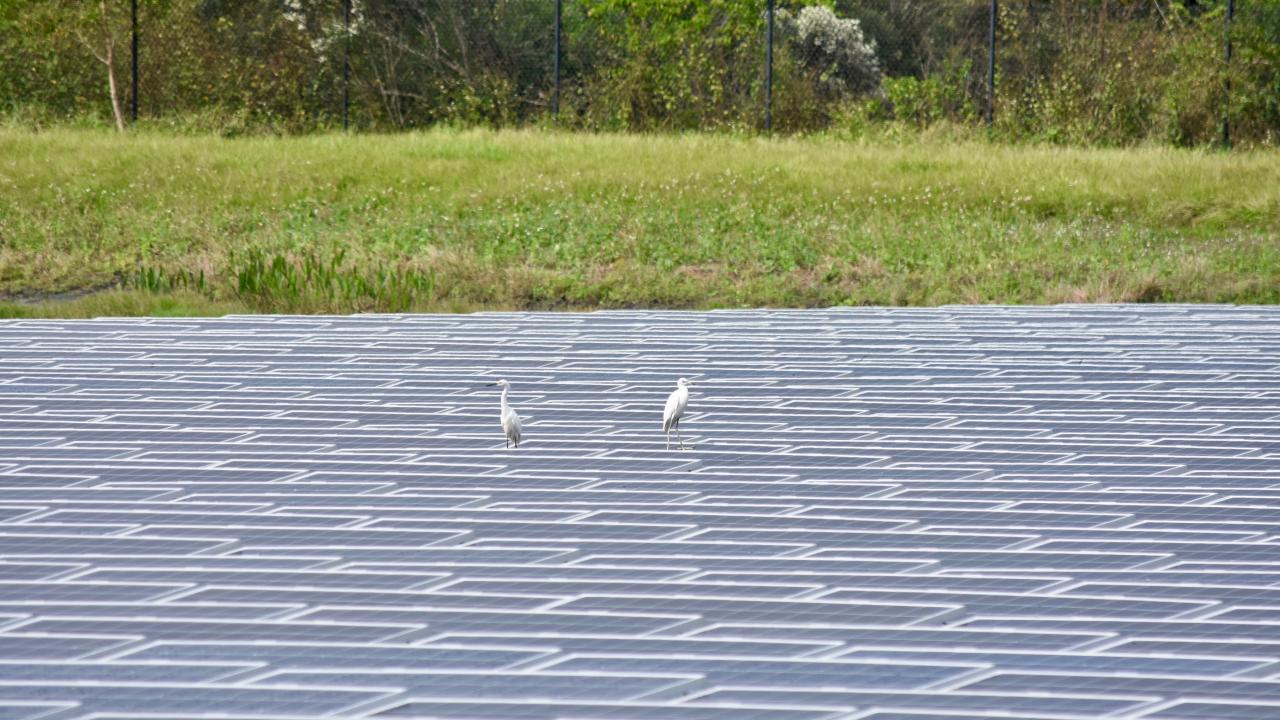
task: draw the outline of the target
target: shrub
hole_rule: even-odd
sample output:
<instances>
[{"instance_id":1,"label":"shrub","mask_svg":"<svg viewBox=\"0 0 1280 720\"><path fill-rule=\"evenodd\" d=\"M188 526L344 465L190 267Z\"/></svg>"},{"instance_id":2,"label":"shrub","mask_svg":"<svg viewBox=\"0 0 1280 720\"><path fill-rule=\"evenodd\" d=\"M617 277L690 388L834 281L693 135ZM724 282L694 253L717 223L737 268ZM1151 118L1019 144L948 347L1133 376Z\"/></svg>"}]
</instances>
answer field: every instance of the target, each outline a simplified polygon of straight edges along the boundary
<instances>
[{"instance_id":1,"label":"shrub","mask_svg":"<svg viewBox=\"0 0 1280 720\"><path fill-rule=\"evenodd\" d=\"M882 75L876 55L875 42L866 40L858 19L837 17L833 10L824 6L807 6L794 15L786 11L778 13L779 25L800 65L806 68L824 100L841 101L854 96L873 95L880 93Z\"/></svg>"}]
</instances>

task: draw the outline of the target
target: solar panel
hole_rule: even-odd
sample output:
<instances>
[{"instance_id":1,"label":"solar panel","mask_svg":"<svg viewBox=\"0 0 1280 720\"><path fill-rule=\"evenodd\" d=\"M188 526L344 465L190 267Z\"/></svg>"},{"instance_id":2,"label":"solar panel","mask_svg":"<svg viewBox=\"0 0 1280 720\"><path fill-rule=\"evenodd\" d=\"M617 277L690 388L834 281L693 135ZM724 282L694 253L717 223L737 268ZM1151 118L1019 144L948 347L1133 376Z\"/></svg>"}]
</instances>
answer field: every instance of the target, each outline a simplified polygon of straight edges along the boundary
<instances>
[{"instance_id":1,"label":"solar panel","mask_svg":"<svg viewBox=\"0 0 1280 720\"><path fill-rule=\"evenodd\" d=\"M16 563L2 562L0 566L0 581L23 580L38 580L55 575L64 574L83 565L75 563L54 564L50 563Z\"/></svg>"},{"instance_id":2,"label":"solar panel","mask_svg":"<svg viewBox=\"0 0 1280 720\"><path fill-rule=\"evenodd\" d=\"M1171 706L1156 711L1146 717L1164 720L1188 720L1204 718L1216 718L1222 720L1246 720L1280 713L1280 703L1251 700L1234 702L1190 701L1180 701Z\"/></svg>"},{"instance_id":3,"label":"solar panel","mask_svg":"<svg viewBox=\"0 0 1280 720\"><path fill-rule=\"evenodd\" d=\"M1158 305L559 313L0 321L0 718L352 718L356 717L905 720L1017 717L1037 720L1257 718L1280 706L1280 542L1280 308ZM692 450L668 452L658 424L664 398L680 375L696 380L682 434ZM491 381L506 377L527 434L518 451L503 449Z\"/></svg>"},{"instance_id":4,"label":"solar panel","mask_svg":"<svg viewBox=\"0 0 1280 720\"><path fill-rule=\"evenodd\" d=\"M557 700L584 701L624 701L697 683L697 675L680 675L677 669L664 669L661 673L629 674L602 669L589 672L561 672L542 670L534 672L437 672L415 669L410 671L353 672L349 670L324 672L300 670L283 670L264 677L261 681L289 685L315 685L354 684L364 687L394 687L418 697L482 697L498 699L553 698Z\"/></svg>"},{"instance_id":5,"label":"solar panel","mask_svg":"<svg viewBox=\"0 0 1280 720\"><path fill-rule=\"evenodd\" d=\"M0 611L33 618L85 618L104 619L108 618L191 619L200 621L216 619L241 620L263 619L275 616L294 608L284 604L251 603L235 604L213 604L201 602L175 601L163 603L131 602L113 602L91 599L77 602L73 601L51 602L38 600L21 602L0 602Z\"/></svg>"},{"instance_id":6,"label":"solar panel","mask_svg":"<svg viewBox=\"0 0 1280 720\"><path fill-rule=\"evenodd\" d=\"M93 619L63 618L38 619L21 626L22 632L68 635L133 635L150 639L197 640L218 639L233 640L249 638L268 641L308 638L317 641L375 641L400 635L415 627L409 624L401 625L353 622L345 624L339 622L325 623L300 622L230 621L191 619L146 619L141 613L138 617Z\"/></svg>"},{"instance_id":7,"label":"solar panel","mask_svg":"<svg viewBox=\"0 0 1280 720\"><path fill-rule=\"evenodd\" d=\"M47 701L55 698L79 703L79 708L87 713L132 711L144 706L158 713L187 713L187 717L197 714L248 712L267 714L318 716L340 712L348 707L384 697L387 692L342 689L250 687L204 683L197 684L125 683L111 685L73 684L27 680L15 681L0 680L0 702L15 700Z\"/></svg>"},{"instance_id":8,"label":"solar panel","mask_svg":"<svg viewBox=\"0 0 1280 720\"><path fill-rule=\"evenodd\" d=\"M831 711L798 709L765 705L756 707L739 705L730 707L720 707L685 703L678 706L637 703L600 704L559 702L509 703L451 699L432 699L419 702L410 702L379 714L388 717L455 717L476 720L584 720L600 718L616 718L620 720L834 720L835 716Z\"/></svg>"},{"instance_id":9,"label":"solar panel","mask_svg":"<svg viewBox=\"0 0 1280 720\"><path fill-rule=\"evenodd\" d=\"M981 664L943 663L936 664L882 661L864 663L838 660L785 660L777 658L730 658L616 657L580 653L562 661L544 665L544 668L565 671L596 672L683 673L702 678L714 686L785 686L793 688L816 688L913 689L970 674Z\"/></svg>"},{"instance_id":10,"label":"solar panel","mask_svg":"<svg viewBox=\"0 0 1280 720\"><path fill-rule=\"evenodd\" d=\"M1137 693L1182 693L1200 698L1219 697L1247 699L1280 704L1280 682L1255 679L1198 678L1181 676L1164 676L1157 674L1146 674L1141 677L1129 677L1073 672L1069 674L1020 672L1010 670L964 685L967 689L980 690L1016 689L1026 692L1046 691L1097 692L1108 694Z\"/></svg>"},{"instance_id":11,"label":"solar panel","mask_svg":"<svg viewBox=\"0 0 1280 720\"><path fill-rule=\"evenodd\" d=\"M0 661L0 676L5 682L24 680L45 682L59 680L69 683L93 682L98 683L191 683L210 682L256 667L255 662L182 664L170 662L155 664L124 661L37 661L25 659L20 661Z\"/></svg>"},{"instance_id":12,"label":"solar panel","mask_svg":"<svg viewBox=\"0 0 1280 720\"><path fill-rule=\"evenodd\" d=\"M55 659L72 660L129 643L129 639L121 638L62 636L24 633L19 630L10 630L0 634L0 660L51 660Z\"/></svg>"},{"instance_id":13,"label":"solar panel","mask_svg":"<svg viewBox=\"0 0 1280 720\"><path fill-rule=\"evenodd\" d=\"M558 633L525 633L511 632L500 634L457 632L444 634L430 640L429 646L456 644L484 645L538 649L550 654L555 652L609 654L624 656L638 656L663 657L674 655L682 657L697 656L759 656L800 657L823 653L840 646L839 640L809 641L719 639L698 637L648 637L625 635Z\"/></svg>"},{"instance_id":14,"label":"solar panel","mask_svg":"<svg viewBox=\"0 0 1280 720\"><path fill-rule=\"evenodd\" d=\"M0 720L35 720L42 717L48 717L62 710L72 710L76 705L71 702L39 702L17 701L0 701Z\"/></svg>"},{"instance_id":15,"label":"solar panel","mask_svg":"<svg viewBox=\"0 0 1280 720\"><path fill-rule=\"evenodd\" d=\"M1120 654L1112 652L1071 652L1055 653L939 650L884 648L860 648L835 657L868 660L927 662L974 663L1014 670L1039 670L1070 673L1102 672L1140 675L1233 675L1262 667L1267 661L1205 657L1155 657L1139 654Z\"/></svg>"},{"instance_id":16,"label":"solar panel","mask_svg":"<svg viewBox=\"0 0 1280 720\"><path fill-rule=\"evenodd\" d=\"M501 643L478 643L492 647L454 647L438 644L431 646L384 645L365 642L346 644L313 640L264 643L256 639L240 640L220 638L206 641L163 640L120 654L123 659L143 661L167 662L232 661L246 659L271 667L286 669L342 669L346 670L373 669L385 670L404 669L495 670L545 656L548 650L538 649L503 648Z\"/></svg>"},{"instance_id":17,"label":"solar panel","mask_svg":"<svg viewBox=\"0 0 1280 720\"><path fill-rule=\"evenodd\" d=\"M699 697L704 702L822 706L847 709L896 708L907 710L927 710L934 709L946 711L968 710L998 713L1020 717L1030 714L1073 714L1086 717L1098 717L1134 709L1159 697L1154 695L1122 695L1107 697L1067 693L990 693L951 691L919 692L899 691L891 693L847 690L771 689L748 689L726 688Z\"/></svg>"}]
</instances>

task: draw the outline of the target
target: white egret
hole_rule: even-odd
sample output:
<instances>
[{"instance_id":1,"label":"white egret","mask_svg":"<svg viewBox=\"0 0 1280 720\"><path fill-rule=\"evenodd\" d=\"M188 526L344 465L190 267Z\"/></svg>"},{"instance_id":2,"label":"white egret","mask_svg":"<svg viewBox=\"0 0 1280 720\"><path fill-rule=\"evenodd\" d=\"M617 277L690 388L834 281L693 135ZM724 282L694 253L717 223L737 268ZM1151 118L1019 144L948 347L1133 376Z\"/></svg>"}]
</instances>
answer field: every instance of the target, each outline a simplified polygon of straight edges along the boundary
<instances>
[{"instance_id":1,"label":"white egret","mask_svg":"<svg viewBox=\"0 0 1280 720\"><path fill-rule=\"evenodd\" d=\"M670 450L670 435L673 428L676 433L680 449L685 449L679 430L679 424L688 404L690 382L684 378L679 378L677 382L677 389L671 393L666 402L663 414L663 431L666 435L667 449Z\"/></svg>"},{"instance_id":2,"label":"white egret","mask_svg":"<svg viewBox=\"0 0 1280 720\"><path fill-rule=\"evenodd\" d=\"M509 447L513 444L518 448L522 433L520 416L511 408L508 402L508 395L510 384L505 380L501 379L487 386L498 386L502 388L500 414L500 419L506 440L504 447Z\"/></svg>"}]
</instances>

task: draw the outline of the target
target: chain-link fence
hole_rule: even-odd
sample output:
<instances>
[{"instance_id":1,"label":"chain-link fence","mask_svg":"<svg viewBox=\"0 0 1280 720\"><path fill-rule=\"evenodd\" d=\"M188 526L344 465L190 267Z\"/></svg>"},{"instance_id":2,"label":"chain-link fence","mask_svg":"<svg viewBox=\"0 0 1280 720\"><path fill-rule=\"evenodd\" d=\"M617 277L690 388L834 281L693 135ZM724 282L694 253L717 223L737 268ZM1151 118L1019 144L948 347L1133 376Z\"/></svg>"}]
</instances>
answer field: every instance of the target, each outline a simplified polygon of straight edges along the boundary
<instances>
[{"instance_id":1,"label":"chain-link fence","mask_svg":"<svg viewBox=\"0 0 1280 720\"><path fill-rule=\"evenodd\" d=\"M600 130L718 129L793 132L829 129L855 134L880 125L986 124L1011 137L1112 144L1154 140L1201 145L1230 137L1253 144L1280 143L1280 0L834 0L627 0L29 0L0 6L0 102L13 114L47 118L113 114L105 69L110 59L121 109L151 123L171 123L230 132L267 127L288 132L333 128L400 129L447 123L505 126L533 124Z\"/></svg>"},{"instance_id":2,"label":"chain-link fence","mask_svg":"<svg viewBox=\"0 0 1280 720\"><path fill-rule=\"evenodd\" d=\"M1157 139L1179 144L1200 144L1217 140L1228 142L1233 134L1252 142L1275 144L1280 136L1280 3L1273 0L1236 0L1168 2L1004 2L998 9L996 110L1000 123L1016 135L1038 134L1080 142L1115 142L1130 139Z\"/></svg>"},{"instance_id":3,"label":"chain-link fence","mask_svg":"<svg viewBox=\"0 0 1280 720\"><path fill-rule=\"evenodd\" d=\"M341 113L343 55L346 37L341 25L342 0L316 0L307 4L308 12L288 12L288 4L211 0L191 3L132 0L139 7L139 83L136 89L141 114L157 118L209 113L209 123L251 123L256 118L269 118L297 129L329 124Z\"/></svg>"}]
</instances>

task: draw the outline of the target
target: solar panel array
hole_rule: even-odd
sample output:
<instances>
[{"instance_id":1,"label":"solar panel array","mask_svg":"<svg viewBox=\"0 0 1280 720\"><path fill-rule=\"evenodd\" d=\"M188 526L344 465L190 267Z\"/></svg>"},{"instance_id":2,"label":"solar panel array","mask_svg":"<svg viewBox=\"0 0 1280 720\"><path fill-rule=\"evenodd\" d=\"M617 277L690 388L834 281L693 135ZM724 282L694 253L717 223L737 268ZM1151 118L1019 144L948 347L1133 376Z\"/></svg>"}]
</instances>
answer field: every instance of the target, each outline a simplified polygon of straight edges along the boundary
<instances>
[{"instance_id":1,"label":"solar panel array","mask_svg":"<svg viewBox=\"0 0 1280 720\"><path fill-rule=\"evenodd\" d=\"M622 718L640 720L900 720L1280 717L1280 308L1070 306L793 311L0 321L0 720L96 718ZM683 429L690 451L664 450L660 409L679 375L696 381ZM507 378L527 435L519 450L504 450L493 379Z\"/></svg>"}]
</instances>

